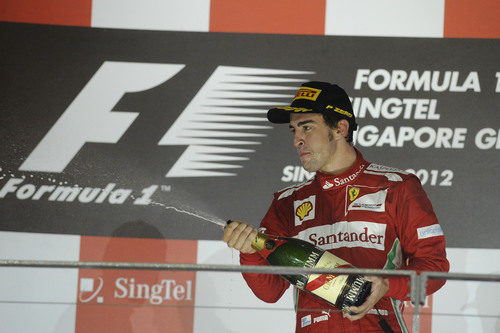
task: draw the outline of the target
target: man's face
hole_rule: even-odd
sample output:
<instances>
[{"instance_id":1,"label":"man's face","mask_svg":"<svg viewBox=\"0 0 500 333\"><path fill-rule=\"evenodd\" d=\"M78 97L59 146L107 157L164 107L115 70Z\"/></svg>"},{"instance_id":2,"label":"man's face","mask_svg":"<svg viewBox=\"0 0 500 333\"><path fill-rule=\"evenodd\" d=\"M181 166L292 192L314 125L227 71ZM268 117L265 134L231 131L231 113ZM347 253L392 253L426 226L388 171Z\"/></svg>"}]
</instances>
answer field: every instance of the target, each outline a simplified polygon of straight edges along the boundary
<instances>
[{"instance_id":1,"label":"man's face","mask_svg":"<svg viewBox=\"0 0 500 333\"><path fill-rule=\"evenodd\" d=\"M290 119L290 130L294 135L294 145L297 149L302 164L305 170L309 172L322 171L327 171L328 165L332 161L336 146L333 131L325 122L321 114L309 114L291 114Z\"/></svg>"}]
</instances>

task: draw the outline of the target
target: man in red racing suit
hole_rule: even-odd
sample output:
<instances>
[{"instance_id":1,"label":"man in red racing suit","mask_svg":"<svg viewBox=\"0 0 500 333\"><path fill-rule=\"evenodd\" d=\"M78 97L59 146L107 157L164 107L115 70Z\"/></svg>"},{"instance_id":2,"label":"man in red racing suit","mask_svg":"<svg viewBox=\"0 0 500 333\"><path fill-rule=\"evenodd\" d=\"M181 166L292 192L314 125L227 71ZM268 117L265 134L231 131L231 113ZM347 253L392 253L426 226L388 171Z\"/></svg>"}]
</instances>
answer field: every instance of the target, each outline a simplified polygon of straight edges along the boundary
<instances>
[{"instance_id":1,"label":"man in red racing suit","mask_svg":"<svg viewBox=\"0 0 500 333\"><path fill-rule=\"evenodd\" d=\"M317 172L313 179L277 192L271 205L260 226L263 232L272 235L301 238L333 253L358 268L403 269L422 271L448 271L449 267L445 251L445 238L429 201L417 177L401 170L367 162L359 151L346 142L356 125L344 91L340 92L341 98L327 100L326 106L331 106L350 111L351 118L336 120L335 127L324 125L319 111L332 108L316 108L319 98L314 101L309 113L304 105L296 105L302 89L320 90L329 97L337 92L338 86L315 82L310 82L303 85L290 107L280 109L293 114L287 118L294 133L294 142L305 170ZM359 315L348 315L317 297L298 290L296 332L361 332L380 331L379 316L383 317L394 332L407 332L402 316L403 300L408 300L410 291L409 280L404 278L365 277L372 282L372 293L363 305L357 308L350 308ZM240 262L245 265L267 265L266 261L249 246L257 232L252 226L239 222L230 224L226 229L224 239L229 245L241 251ZM268 274L243 274L246 281L257 297L266 302L276 302L290 285L280 276ZM426 292L431 295L445 283L439 280L429 280ZM272 121L276 120L270 112L267 117Z\"/></svg>"},{"instance_id":2,"label":"man in red racing suit","mask_svg":"<svg viewBox=\"0 0 500 333\"><path fill-rule=\"evenodd\" d=\"M430 203L417 178L403 171L366 162L358 151L355 164L343 174L329 175L318 172L313 180L288 188L276 193L273 201L261 224L261 229L269 234L303 239L329 251L357 267L384 269L406 269L422 271L446 271L448 267L445 251L445 240ZM340 312L315 296L301 291L298 293L297 332L363 332L380 330L377 313L373 310L360 320L351 322L343 318ZM402 300L407 300L410 291L408 280L389 277L389 290L377 304L377 308L394 331L406 331L402 317ZM258 298L268 302L276 302L288 287L290 283L276 275L244 274L245 279ZM240 258L242 265L267 265L266 261L257 253L251 254L241 253ZM439 280L429 280L427 294L433 293L445 283ZM304 211L301 207L311 207Z\"/></svg>"}]
</instances>

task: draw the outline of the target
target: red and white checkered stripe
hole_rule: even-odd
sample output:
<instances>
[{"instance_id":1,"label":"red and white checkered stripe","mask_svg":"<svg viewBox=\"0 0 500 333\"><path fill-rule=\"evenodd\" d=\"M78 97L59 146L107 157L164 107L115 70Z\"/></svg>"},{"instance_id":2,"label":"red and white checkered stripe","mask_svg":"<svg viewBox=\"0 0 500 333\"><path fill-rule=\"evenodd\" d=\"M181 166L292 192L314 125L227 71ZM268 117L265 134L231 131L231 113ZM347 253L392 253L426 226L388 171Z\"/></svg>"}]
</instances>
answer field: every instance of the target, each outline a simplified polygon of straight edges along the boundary
<instances>
[{"instance_id":1,"label":"red and white checkered stripe","mask_svg":"<svg viewBox=\"0 0 500 333\"><path fill-rule=\"evenodd\" d=\"M294 0L189 0L177 1L141 0L3 0L0 4L0 20L18 22L97 27L173 31L224 32L360 36L422 37L500 38L500 21L497 16L500 11L500 2L496 0L417 0L314 0L310 1Z\"/></svg>"}]
</instances>

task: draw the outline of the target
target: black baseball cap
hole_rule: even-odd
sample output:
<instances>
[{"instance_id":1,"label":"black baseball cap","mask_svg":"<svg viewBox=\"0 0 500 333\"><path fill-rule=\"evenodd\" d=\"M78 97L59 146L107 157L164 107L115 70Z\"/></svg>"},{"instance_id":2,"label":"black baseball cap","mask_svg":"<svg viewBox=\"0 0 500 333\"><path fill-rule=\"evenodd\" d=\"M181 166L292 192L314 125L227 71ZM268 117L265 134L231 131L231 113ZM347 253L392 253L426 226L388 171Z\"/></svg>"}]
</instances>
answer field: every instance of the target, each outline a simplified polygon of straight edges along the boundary
<instances>
[{"instance_id":1,"label":"black baseball cap","mask_svg":"<svg viewBox=\"0 0 500 333\"><path fill-rule=\"evenodd\" d=\"M304 83L300 88L294 98L290 106L275 107L269 110L267 114L268 120L273 123L290 123L290 113L318 113L322 114L329 113L339 119L345 119L349 121L350 129L356 130L357 126L351 102L347 94L342 88L335 84L331 84L326 82L313 81Z\"/></svg>"}]
</instances>

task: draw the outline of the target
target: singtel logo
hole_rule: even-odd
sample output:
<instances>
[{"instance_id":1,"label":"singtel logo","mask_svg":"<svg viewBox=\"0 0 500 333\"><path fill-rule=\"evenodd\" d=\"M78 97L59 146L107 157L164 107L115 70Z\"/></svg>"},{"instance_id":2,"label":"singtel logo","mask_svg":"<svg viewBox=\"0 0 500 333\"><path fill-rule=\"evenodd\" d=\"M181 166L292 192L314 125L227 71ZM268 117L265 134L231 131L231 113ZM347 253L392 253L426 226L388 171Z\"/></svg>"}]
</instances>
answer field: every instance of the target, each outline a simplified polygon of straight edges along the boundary
<instances>
[{"instance_id":1,"label":"singtel logo","mask_svg":"<svg viewBox=\"0 0 500 333\"><path fill-rule=\"evenodd\" d=\"M164 279L155 284L141 283L136 283L134 278L127 278L121 277L115 280L115 289L113 295L115 299L121 299L136 300L141 299L148 300L152 304L157 305L161 304L165 301L192 301L192 281L190 280L179 282L173 279Z\"/></svg>"}]
</instances>

